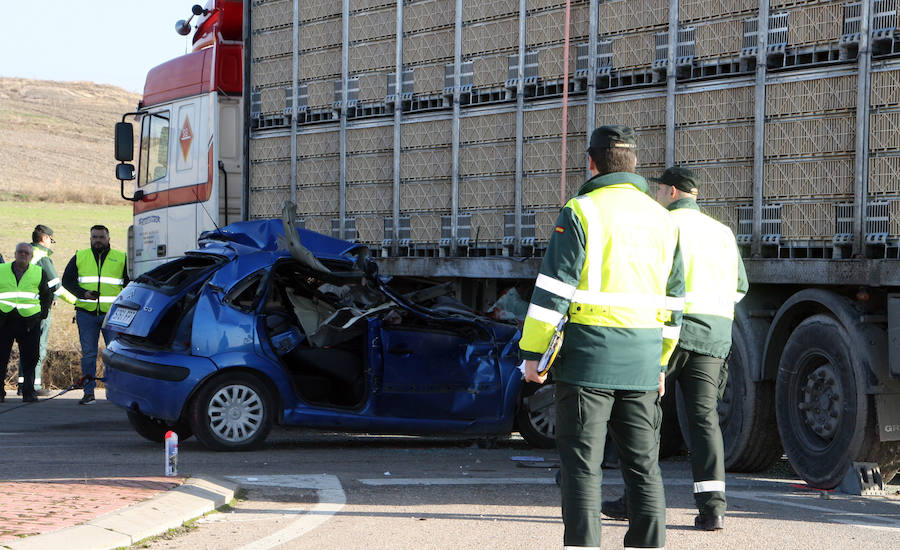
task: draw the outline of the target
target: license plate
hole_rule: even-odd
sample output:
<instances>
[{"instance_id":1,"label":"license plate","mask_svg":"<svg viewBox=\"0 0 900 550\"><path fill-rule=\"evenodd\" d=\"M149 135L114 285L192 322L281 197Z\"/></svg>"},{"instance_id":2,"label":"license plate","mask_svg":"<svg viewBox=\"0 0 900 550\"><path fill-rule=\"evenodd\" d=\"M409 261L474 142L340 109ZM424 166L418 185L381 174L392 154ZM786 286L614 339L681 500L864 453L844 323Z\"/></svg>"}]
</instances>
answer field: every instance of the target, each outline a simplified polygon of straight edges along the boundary
<instances>
[{"instance_id":1,"label":"license plate","mask_svg":"<svg viewBox=\"0 0 900 550\"><path fill-rule=\"evenodd\" d=\"M108 318L107 323L128 327L138 311L121 307L117 307Z\"/></svg>"}]
</instances>

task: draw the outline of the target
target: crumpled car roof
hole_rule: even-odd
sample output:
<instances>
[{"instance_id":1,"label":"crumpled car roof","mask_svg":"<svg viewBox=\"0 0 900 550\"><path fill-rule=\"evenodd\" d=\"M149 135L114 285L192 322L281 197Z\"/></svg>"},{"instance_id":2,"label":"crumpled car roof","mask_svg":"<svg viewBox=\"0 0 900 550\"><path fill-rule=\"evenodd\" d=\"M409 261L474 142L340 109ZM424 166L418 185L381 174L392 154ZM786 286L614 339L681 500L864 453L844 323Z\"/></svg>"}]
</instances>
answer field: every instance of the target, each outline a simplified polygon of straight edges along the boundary
<instances>
[{"instance_id":1,"label":"crumpled car roof","mask_svg":"<svg viewBox=\"0 0 900 550\"><path fill-rule=\"evenodd\" d=\"M280 249L279 239L283 239L284 235L283 222L279 219L266 219L233 223L217 230L203 232L200 236L200 241L227 241L249 248L253 251L276 251ZM303 245L318 258L348 261L353 261L358 250L366 248L364 245L334 238L301 228L297 228L297 232Z\"/></svg>"}]
</instances>

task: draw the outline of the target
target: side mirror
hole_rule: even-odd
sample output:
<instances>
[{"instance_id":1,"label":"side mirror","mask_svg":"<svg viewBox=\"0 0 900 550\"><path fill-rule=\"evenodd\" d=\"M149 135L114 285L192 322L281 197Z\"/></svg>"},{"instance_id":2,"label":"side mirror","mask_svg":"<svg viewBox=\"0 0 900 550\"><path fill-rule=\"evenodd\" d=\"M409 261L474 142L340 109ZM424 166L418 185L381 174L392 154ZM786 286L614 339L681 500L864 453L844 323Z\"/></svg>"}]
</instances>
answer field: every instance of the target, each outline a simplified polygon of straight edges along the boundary
<instances>
[{"instance_id":1,"label":"side mirror","mask_svg":"<svg viewBox=\"0 0 900 550\"><path fill-rule=\"evenodd\" d=\"M121 162L133 161L134 146L133 129L132 124L127 122L120 122L115 124L115 159ZM118 179L133 179L133 176L129 178L118 177L119 171L117 168L117 175Z\"/></svg>"},{"instance_id":2,"label":"side mirror","mask_svg":"<svg viewBox=\"0 0 900 550\"><path fill-rule=\"evenodd\" d=\"M131 164L125 163L121 163L116 166L116 178L122 181L130 181L135 179L135 167Z\"/></svg>"}]
</instances>

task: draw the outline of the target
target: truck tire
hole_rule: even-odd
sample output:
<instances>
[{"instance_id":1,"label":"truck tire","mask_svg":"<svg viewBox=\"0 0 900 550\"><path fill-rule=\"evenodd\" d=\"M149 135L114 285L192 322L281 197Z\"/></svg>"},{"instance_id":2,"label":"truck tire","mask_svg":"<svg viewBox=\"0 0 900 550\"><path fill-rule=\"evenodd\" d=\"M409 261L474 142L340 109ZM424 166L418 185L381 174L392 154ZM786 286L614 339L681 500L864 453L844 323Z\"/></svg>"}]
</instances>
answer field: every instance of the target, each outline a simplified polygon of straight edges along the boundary
<instances>
[{"instance_id":1,"label":"truck tire","mask_svg":"<svg viewBox=\"0 0 900 550\"><path fill-rule=\"evenodd\" d=\"M207 448L220 451L243 451L256 449L262 446L273 424L274 412L273 400L266 385L255 376L242 372L230 372L218 376L207 382L197 393L191 403L189 414L190 424L198 440Z\"/></svg>"},{"instance_id":2,"label":"truck tire","mask_svg":"<svg viewBox=\"0 0 900 550\"><path fill-rule=\"evenodd\" d=\"M791 332L780 358L776 386L776 407L779 430L785 451L796 472L813 487L831 489L840 484L853 461L880 462L885 482L893 477L898 468L896 446L892 443L882 444L878 439L875 424L874 399L866 393L869 377L867 366L860 358L865 352L856 348L855 343L841 323L830 315L818 314L805 319Z\"/></svg>"},{"instance_id":3,"label":"truck tire","mask_svg":"<svg viewBox=\"0 0 900 550\"><path fill-rule=\"evenodd\" d=\"M756 382L752 380L751 369L753 355L747 344L747 338L737 327L733 332L732 351L728 361L728 376L725 391L717 406L724 448L726 470L734 472L756 472L768 469L783 455L777 427L774 403L775 394L772 382ZM690 449L690 442L687 416L683 395L679 387L677 394L678 419L686 446Z\"/></svg>"}]
</instances>

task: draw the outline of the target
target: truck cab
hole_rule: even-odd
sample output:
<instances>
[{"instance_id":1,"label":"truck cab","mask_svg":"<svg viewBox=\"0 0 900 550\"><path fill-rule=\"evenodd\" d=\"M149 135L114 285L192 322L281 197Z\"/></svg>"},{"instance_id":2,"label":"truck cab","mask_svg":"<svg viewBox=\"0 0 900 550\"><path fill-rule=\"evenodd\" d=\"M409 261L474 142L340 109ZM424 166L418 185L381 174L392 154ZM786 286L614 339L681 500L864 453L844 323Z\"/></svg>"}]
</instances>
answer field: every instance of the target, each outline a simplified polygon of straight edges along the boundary
<instances>
[{"instance_id":1,"label":"truck cab","mask_svg":"<svg viewBox=\"0 0 900 550\"><path fill-rule=\"evenodd\" d=\"M133 203L134 221L129 230L128 254L131 272L139 275L196 247L198 234L241 219L242 54L242 1L210 0L204 9L195 4L192 11L198 19L193 39L193 51L155 67L148 73L142 98L135 112L124 114L116 132L117 176L122 184L122 196ZM128 141L136 131L129 118L137 124L137 152ZM134 181L131 197L125 194L125 181ZM176 27L184 32L190 29L190 22L180 21ZM137 167L129 165L136 152Z\"/></svg>"}]
</instances>

